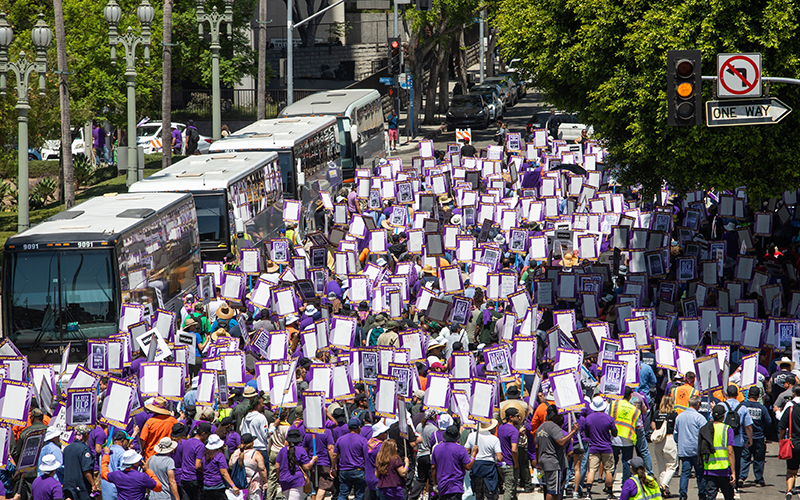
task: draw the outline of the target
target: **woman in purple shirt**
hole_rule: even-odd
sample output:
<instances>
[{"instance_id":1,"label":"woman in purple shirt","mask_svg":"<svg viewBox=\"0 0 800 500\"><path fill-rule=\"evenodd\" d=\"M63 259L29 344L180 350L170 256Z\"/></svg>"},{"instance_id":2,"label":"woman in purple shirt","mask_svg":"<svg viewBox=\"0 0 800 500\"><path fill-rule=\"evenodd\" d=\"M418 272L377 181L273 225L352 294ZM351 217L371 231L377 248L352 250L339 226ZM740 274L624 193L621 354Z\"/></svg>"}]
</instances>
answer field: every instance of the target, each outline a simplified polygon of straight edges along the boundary
<instances>
[{"instance_id":1,"label":"woman in purple shirt","mask_svg":"<svg viewBox=\"0 0 800 500\"><path fill-rule=\"evenodd\" d=\"M204 500L226 500L226 496L225 492L226 488L231 488L235 496L239 494L239 490L230 478L228 471L228 465L222 450L224 443L220 437L215 434L211 434L208 438L202 464L203 468L203 496Z\"/></svg>"},{"instance_id":2,"label":"woman in purple shirt","mask_svg":"<svg viewBox=\"0 0 800 500\"><path fill-rule=\"evenodd\" d=\"M395 439L388 439L382 445L376 459L375 472L378 482L377 493L379 500L404 500L405 497L403 487L404 479L408 471L409 463L408 458L401 459L397 451L397 445Z\"/></svg>"},{"instance_id":3,"label":"woman in purple shirt","mask_svg":"<svg viewBox=\"0 0 800 500\"><path fill-rule=\"evenodd\" d=\"M300 500L303 496L303 489L305 485L305 479L303 470L308 471L313 467L317 460L317 455L310 459L304 448L296 446L301 443L303 439L302 433L296 428L292 428L287 432L286 441L288 446L281 448L276 458L276 466L278 473L278 481L282 490L286 500Z\"/></svg>"}]
</instances>

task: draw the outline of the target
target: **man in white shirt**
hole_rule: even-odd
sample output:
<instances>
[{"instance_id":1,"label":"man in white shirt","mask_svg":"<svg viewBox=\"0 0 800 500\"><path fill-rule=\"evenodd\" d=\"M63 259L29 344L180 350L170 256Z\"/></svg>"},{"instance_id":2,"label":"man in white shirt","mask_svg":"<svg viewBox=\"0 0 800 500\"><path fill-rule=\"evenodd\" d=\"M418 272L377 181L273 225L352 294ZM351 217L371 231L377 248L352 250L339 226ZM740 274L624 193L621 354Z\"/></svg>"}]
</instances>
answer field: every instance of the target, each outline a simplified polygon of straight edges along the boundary
<instances>
[{"instance_id":1,"label":"man in white shirt","mask_svg":"<svg viewBox=\"0 0 800 500\"><path fill-rule=\"evenodd\" d=\"M496 463L502 461L502 453L499 439L491 433L498 423L495 418L489 423L480 423L480 433L472 431L468 437L465 446L475 460L473 467L470 472L470 477L476 500L497 500L499 492L499 476L497 470Z\"/></svg>"}]
</instances>

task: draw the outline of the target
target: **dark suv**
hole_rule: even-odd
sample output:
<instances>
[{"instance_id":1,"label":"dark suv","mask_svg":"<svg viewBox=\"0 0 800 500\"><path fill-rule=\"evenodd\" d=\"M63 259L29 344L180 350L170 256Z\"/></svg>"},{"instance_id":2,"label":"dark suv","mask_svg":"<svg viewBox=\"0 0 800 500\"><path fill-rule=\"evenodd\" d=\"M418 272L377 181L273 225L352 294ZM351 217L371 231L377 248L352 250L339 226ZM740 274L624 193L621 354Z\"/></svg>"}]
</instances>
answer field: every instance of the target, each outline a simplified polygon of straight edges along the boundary
<instances>
[{"instance_id":1,"label":"dark suv","mask_svg":"<svg viewBox=\"0 0 800 500\"><path fill-rule=\"evenodd\" d=\"M449 110L446 118L448 130L453 130L458 126L476 126L482 128L487 128L490 122L489 111L488 106L485 102L480 94L467 94L463 95L455 95L451 101Z\"/></svg>"}]
</instances>

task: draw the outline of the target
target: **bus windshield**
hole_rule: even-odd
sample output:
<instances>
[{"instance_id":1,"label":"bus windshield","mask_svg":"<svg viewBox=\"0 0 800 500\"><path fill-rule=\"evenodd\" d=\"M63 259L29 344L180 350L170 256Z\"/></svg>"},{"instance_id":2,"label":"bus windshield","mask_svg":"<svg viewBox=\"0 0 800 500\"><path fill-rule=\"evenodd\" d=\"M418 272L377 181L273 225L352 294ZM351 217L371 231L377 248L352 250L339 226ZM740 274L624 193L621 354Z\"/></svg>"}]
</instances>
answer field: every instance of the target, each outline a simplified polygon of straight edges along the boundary
<instances>
[{"instance_id":1,"label":"bus windshield","mask_svg":"<svg viewBox=\"0 0 800 500\"><path fill-rule=\"evenodd\" d=\"M194 194L194 199L199 229L199 239L202 245L207 242L212 242L215 246L228 243L228 211L224 193L206 195L204 194Z\"/></svg>"},{"instance_id":2,"label":"bus windshield","mask_svg":"<svg viewBox=\"0 0 800 500\"><path fill-rule=\"evenodd\" d=\"M51 344L95 338L105 338L118 332L117 312L119 307L112 248L95 250L90 249L82 250L78 249L9 253L5 265L5 293L12 294L3 301L8 305L4 313L10 315L8 323L12 328L8 335L21 350L33 350Z\"/></svg>"}]
</instances>

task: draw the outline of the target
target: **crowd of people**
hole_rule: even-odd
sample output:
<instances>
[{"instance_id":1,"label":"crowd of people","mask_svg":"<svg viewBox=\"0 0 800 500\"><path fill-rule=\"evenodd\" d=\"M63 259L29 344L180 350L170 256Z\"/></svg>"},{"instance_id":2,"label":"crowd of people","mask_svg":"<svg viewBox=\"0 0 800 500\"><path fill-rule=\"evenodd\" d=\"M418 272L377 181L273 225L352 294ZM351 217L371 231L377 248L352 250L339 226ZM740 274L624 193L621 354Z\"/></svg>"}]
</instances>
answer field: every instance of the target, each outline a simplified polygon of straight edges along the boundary
<instances>
[{"instance_id":1,"label":"crowd of people","mask_svg":"<svg viewBox=\"0 0 800 500\"><path fill-rule=\"evenodd\" d=\"M346 207L350 224L331 224L331 232L304 235L288 224L285 235L293 255L306 258L309 269L321 236L328 242L325 281L315 297L303 299L299 286L290 302L256 303L253 289L237 300L229 298L185 296L178 329L195 335L195 364L187 367L183 399L151 397L133 411L124 429L111 426L101 410L90 424L63 429L34 400L27 425L15 428L6 469L0 475L8 497L81 500L200 499L300 500L305 497L399 500L515 499L520 492L540 492L548 500L565 497L621 499L687 498L693 474L699 499L713 500L719 491L729 500L747 488L764 486L765 443L781 439L781 458L786 459L786 500L791 499L800 458L800 376L793 360L798 302L796 221L783 210L796 204L796 195L748 204L744 192L677 195L666 190L651 197L615 186L602 168L604 151L590 140L575 159L557 140L527 151L492 150L471 162L450 150L442 161L416 173L389 159L365 176L413 182L413 201L402 203L380 192L380 206L346 186L333 195L336 203ZM216 388L210 404L199 377L226 349L246 353L242 384ZM97 387L102 400L114 380L139 376L155 350L135 352L123 373L104 374ZM266 256L261 280L282 291L303 280ZM272 359L253 343L261 332L286 332L286 359ZM15 476L14 470L33 431L44 433L36 469ZM349 346L340 342L337 321L353 325ZM229 253L223 272L237 273L238 257ZM770 215L770 238L759 238L765 215ZM392 368L412 367L412 377L400 380ZM286 390L269 385L286 369ZM376 229L364 233L355 228L367 217ZM367 289L355 288L356 276L369 276ZM422 195L431 196L434 204L422 211ZM761 326L754 342L747 321ZM739 217L727 213L730 197L738 213ZM322 408L307 405L322 398Z\"/></svg>"}]
</instances>

